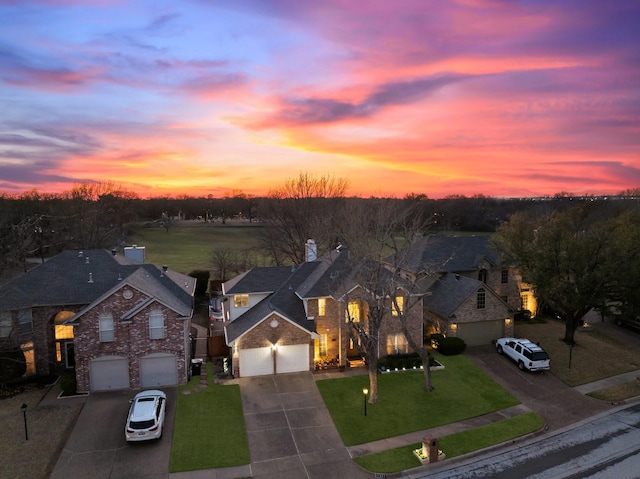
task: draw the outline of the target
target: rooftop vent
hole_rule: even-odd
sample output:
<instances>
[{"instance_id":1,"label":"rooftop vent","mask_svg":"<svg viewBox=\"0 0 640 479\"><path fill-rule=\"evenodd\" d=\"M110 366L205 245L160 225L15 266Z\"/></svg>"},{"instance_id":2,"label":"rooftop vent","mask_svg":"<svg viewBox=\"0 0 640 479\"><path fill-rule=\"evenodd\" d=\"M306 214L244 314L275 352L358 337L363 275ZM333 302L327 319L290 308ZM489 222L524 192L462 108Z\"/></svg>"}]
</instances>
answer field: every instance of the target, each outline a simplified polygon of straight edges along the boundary
<instances>
[{"instance_id":1,"label":"rooftop vent","mask_svg":"<svg viewBox=\"0 0 640 479\"><path fill-rule=\"evenodd\" d=\"M83 257L83 251L79 251L78 253L78 257L81 258Z\"/></svg>"},{"instance_id":2,"label":"rooftop vent","mask_svg":"<svg viewBox=\"0 0 640 479\"><path fill-rule=\"evenodd\" d=\"M90 259L87 255L85 263L88 264L89 264L90 260Z\"/></svg>"},{"instance_id":3,"label":"rooftop vent","mask_svg":"<svg viewBox=\"0 0 640 479\"><path fill-rule=\"evenodd\" d=\"M88 283L92 283L94 282L93 279L92 274L90 271L89 276Z\"/></svg>"}]
</instances>

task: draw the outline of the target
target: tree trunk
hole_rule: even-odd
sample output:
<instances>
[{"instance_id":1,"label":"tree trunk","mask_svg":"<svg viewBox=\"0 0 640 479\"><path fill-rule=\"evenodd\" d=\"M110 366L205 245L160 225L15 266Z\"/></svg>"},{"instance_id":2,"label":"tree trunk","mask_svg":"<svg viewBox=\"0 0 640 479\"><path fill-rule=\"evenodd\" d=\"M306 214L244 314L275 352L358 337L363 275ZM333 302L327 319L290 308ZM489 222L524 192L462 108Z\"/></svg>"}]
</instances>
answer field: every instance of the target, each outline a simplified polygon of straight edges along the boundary
<instances>
[{"instance_id":1,"label":"tree trunk","mask_svg":"<svg viewBox=\"0 0 640 479\"><path fill-rule=\"evenodd\" d=\"M378 403L379 401L378 376L377 361L370 361L369 354L367 360L367 364L369 379L369 396L368 403Z\"/></svg>"},{"instance_id":2,"label":"tree trunk","mask_svg":"<svg viewBox=\"0 0 640 479\"><path fill-rule=\"evenodd\" d=\"M566 344L570 345L575 344L574 334L581 322L582 316L578 317L573 315L568 315L566 319L565 326L565 335L563 340Z\"/></svg>"},{"instance_id":3,"label":"tree trunk","mask_svg":"<svg viewBox=\"0 0 640 479\"><path fill-rule=\"evenodd\" d=\"M423 364L425 382L424 388L428 393L434 390L431 379L430 362L430 355L429 350L425 347L421 348L418 348L417 351L420 357Z\"/></svg>"}]
</instances>

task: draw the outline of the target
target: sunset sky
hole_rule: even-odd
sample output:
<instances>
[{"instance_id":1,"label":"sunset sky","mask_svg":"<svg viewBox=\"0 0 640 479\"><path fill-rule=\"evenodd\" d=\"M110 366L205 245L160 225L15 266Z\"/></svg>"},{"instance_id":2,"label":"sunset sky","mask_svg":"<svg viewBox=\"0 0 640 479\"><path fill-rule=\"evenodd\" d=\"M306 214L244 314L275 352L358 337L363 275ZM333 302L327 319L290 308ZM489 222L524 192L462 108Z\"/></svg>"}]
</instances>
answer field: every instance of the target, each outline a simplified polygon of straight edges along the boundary
<instances>
[{"instance_id":1,"label":"sunset sky","mask_svg":"<svg viewBox=\"0 0 640 479\"><path fill-rule=\"evenodd\" d=\"M31 190L59 193L80 182L109 181L144 197L169 195L222 196L234 190L259 196L302 172L347 179L351 196L401 196L418 192L437 199L448 195L535 196L567 192L577 194L610 194L640 186L640 1L432 0L179 0L0 0L0 193L15 194Z\"/></svg>"}]
</instances>

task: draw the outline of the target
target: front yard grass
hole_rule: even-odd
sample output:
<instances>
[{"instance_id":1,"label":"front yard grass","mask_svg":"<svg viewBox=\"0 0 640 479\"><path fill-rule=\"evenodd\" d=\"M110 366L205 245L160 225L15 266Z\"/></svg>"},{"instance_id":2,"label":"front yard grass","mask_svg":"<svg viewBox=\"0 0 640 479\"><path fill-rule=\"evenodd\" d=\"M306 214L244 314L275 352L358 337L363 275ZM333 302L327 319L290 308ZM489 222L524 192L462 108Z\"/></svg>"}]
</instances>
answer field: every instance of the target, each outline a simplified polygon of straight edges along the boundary
<instances>
[{"instance_id":1,"label":"front yard grass","mask_svg":"<svg viewBox=\"0 0 640 479\"><path fill-rule=\"evenodd\" d=\"M577 330L574 337L576 344L572 350L563 341L565 326L564 322L551 320L545 323L516 323L515 332L517 337L525 337L539 344L546 350L550 357L550 367L553 374L568 385L572 387L640 369L640 351L629 346L594 329ZM571 352L571 368L569 368L569 356Z\"/></svg>"},{"instance_id":2,"label":"front yard grass","mask_svg":"<svg viewBox=\"0 0 640 479\"><path fill-rule=\"evenodd\" d=\"M447 459L505 442L535 431L541 428L544 420L536 413L532 412L518 416L439 438L439 449L443 451ZM413 450L423 447L421 443L415 444L355 458L355 462L365 469L377 473L393 473L421 466L420 461L414 456Z\"/></svg>"},{"instance_id":3,"label":"front yard grass","mask_svg":"<svg viewBox=\"0 0 640 479\"><path fill-rule=\"evenodd\" d=\"M368 442L451 423L517 405L517 400L463 356L443 356L434 351L435 358L445 366L444 370L432 371L432 382L435 389L431 393L424 390L424 377L422 371L413 371L383 374L378 376L380 403L367 404L367 417L364 416L364 397L361 389L368 386L368 375L318 381L317 385L335 424L345 444L349 446Z\"/></svg>"},{"instance_id":4,"label":"front yard grass","mask_svg":"<svg viewBox=\"0 0 640 479\"><path fill-rule=\"evenodd\" d=\"M184 395L182 391L195 388L199 384L200 376L194 376L188 384L179 387L176 408L169 472L176 472L234 466L248 464L250 460L241 401L240 389L238 385L224 385L214 384L211 363L207 363L208 371L209 385L199 391Z\"/></svg>"}]
</instances>

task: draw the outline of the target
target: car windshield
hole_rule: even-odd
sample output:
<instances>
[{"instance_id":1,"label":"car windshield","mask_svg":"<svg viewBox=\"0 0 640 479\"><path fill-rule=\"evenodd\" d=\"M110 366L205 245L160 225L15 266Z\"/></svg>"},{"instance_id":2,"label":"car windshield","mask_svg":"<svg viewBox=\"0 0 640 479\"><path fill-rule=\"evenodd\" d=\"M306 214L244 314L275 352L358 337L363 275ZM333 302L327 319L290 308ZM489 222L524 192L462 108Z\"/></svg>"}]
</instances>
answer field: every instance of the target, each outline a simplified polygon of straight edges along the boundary
<instances>
[{"instance_id":1,"label":"car windshield","mask_svg":"<svg viewBox=\"0 0 640 479\"><path fill-rule=\"evenodd\" d=\"M135 430L137 430L148 429L154 426L155 421L152 418L151 420L139 421L131 421L129 425L130 429Z\"/></svg>"},{"instance_id":2,"label":"car windshield","mask_svg":"<svg viewBox=\"0 0 640 479\"><path fill-rule=\"evenodd\" d=\"M548 355L546 352L542 351L540 352L533 352L532 355L531 359L535 361L541 361L549 359Z\"/></svg>"}]
</instances>

